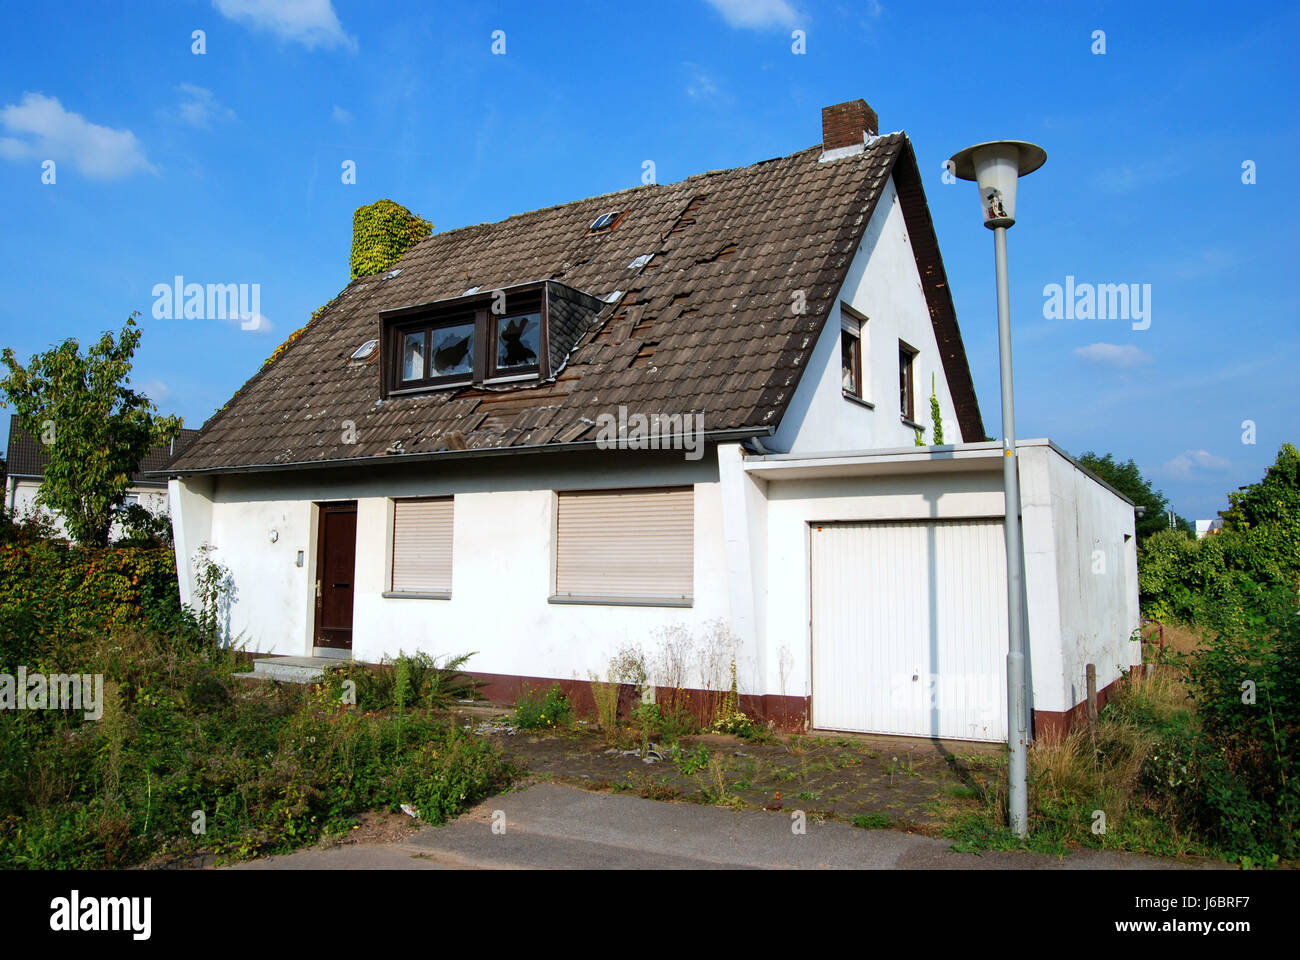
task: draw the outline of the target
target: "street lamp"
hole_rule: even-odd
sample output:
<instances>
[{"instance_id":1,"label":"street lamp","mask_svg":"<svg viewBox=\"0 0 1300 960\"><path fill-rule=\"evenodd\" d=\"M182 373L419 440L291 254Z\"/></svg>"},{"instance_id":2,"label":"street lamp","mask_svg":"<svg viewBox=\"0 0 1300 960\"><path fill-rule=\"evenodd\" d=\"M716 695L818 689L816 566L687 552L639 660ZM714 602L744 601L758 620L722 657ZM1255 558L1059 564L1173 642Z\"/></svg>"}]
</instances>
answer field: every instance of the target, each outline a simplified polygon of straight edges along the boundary
<instances>
[{"instance_id":1,"label":"street lamp","mask_svg":"<svg viewBox=\"0 0 1300 960\"><path fill-rule=\"evenodd\" d=\"M1042 166L1047 156L1041 147L1022 141L997 141L978 144L956 153L950 160L956 178L977 181L985 227L994 230L1000 362L1005 512L1004 529L1007 567L1008 641L1007 669L1008 687L1008 739L1010 751L1008 800L1010 828L1016 836L1024 838L1028 832L1026 783L1028 730L1025 658L1024 591L1018 467L1015 440L1006 232L1015 223L1017 180Z\"/></svg>"}]
</instances>

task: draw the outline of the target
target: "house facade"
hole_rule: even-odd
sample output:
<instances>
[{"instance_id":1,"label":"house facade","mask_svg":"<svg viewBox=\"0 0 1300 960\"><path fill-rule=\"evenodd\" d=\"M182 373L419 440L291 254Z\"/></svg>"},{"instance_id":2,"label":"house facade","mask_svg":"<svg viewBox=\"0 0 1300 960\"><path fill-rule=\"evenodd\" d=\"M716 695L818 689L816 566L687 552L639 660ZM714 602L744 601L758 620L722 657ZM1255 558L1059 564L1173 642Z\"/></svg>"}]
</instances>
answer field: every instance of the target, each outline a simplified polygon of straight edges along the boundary
<instances>
[{"instance_id":1,"label":"house facade","mask_svg":"<svg viewBox=\"0 0 1300 960\"><path fill-rule=\"evenodd\" d=\"M167 471L183 601L195 601L195 558L203 551L229 571L222 617L227 634L256 652L376 660L402 652L476 653L468 666L505 700L523 685L603 679L611 657L630 646L644 651L656 686L725 690L733 661L744 710L794 727L980 740L1006 737L1006 626L1000 445L986 438L913 150L904 133L878 135L875 113L861 100L824 109L822 144L784 158L607 195L427 237L384 274L357 279L234 396ZM1139 658L1133 506L1046 440L1020 443L1033 713L1039 728L1065 725L1084 697L1085 666L1094 664L1103 689Z\"/></svg>"}]
</instances>

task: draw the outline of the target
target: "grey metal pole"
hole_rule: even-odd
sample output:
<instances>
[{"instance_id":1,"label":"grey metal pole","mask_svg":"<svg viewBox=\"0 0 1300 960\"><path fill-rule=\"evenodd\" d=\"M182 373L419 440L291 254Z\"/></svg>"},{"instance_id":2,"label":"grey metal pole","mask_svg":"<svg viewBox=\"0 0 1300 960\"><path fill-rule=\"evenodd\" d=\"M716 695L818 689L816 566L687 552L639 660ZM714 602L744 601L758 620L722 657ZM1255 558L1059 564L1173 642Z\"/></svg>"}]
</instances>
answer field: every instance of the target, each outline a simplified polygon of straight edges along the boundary
<instances>
[{"instance_id":1,"label":"grey metal pole","mask_svg":"<svg viewBox=\"0 0 1300 960\"><path fill-rule=\"evenodd\" d=\"M1008 642L1007 668L1009 771L1008 798L1009 826L1017 837L1027 837L1027 752L1028 738L1024 624L1022 617L1024 588L1018 471L1015 434L1006 227L994 227L1000 362L1005 513L1004 533L1007 566Z\"/></svg>"}]
</instances>

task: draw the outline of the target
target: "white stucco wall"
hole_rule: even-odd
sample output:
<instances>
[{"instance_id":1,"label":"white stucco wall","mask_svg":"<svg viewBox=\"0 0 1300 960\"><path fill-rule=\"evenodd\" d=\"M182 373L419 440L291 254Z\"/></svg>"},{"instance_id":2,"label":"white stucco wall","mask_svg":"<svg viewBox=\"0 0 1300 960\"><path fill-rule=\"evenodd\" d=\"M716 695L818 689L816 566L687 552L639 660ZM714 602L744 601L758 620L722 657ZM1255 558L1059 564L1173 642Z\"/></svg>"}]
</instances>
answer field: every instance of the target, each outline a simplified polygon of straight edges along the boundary
<instances>
[{"instance_id":1,"label":"white stucco wall","mask_svg":"<svg viewBox=\"0 0 1300 960\"><path fill-rule=\"evenodd\" d=\"M355 499L358 504L357 560L354 595L353 655L367 662L417 649L438 656L477 650L468 667L479 672L585 680L591 671L603 675L609 659L622 645L637 644L650 653L657 631L676 626L703 633L711 620L731 618L721 489L716 463L687 461L666 456L644 459L630 453L626 460L597 462L585 457L515 457L372 472L366 477L310 472L276 476L217 477L212 484L207 530L203 530L202 493L191 481L172 481L188 522L178 525L178 555L211 542L213 559L228 568L233 587L227 626L251 651L293 655L311 654L317 502ZM554 490L690 484L695 489L694 602L691 608L552 603ZM453 584L451 600L385 598L386 568L391 544L390 497L454 495Z\"/></svg>"},{"instance_id":2,"label":"white stucco wall","mask_svg":"<svg viewBox=\"0 0 1300 960\"><path fill-rule=\"evenodd\" d=\"M898 355L899 339L919 351L914 361L914 407L917 420L925 429L925 441L933 442L929 402L932 375L941 410L946 444L962 440L900 202L892 178L888 181L852 261L843 286L808 361L808 368L775 435L766 445L775 452L802 454L891 447L914 444L914 429L905 425L900 415ZM862 324L863 396L872 408L845 398L842 388L841 341L841 301L868 319Z\"/></svg>"},{"instance_id":3,"label":"white stucco wall","mask_svg":"<svg viewBox=\"0 0 1300 960\"><path fill-rule=\"evenodd\" d=\"M1099 690L1141 659L1140 644L1131 639L1139 624L1134 507L1045 442L1039 441L1019 446L1020 476L1034 710L1064 712L1086 699L1086 664L1095 663Z\"/></svg>"}]
</instances>

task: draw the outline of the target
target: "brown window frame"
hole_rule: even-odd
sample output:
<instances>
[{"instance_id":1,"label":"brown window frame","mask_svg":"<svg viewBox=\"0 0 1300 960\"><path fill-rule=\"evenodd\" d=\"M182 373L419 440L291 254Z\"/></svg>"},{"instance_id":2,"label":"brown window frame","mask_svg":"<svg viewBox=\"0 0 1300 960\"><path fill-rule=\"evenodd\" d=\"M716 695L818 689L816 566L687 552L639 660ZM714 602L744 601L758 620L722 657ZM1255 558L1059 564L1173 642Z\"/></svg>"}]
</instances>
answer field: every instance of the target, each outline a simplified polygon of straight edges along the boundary
<instances>
[{"instance_id":1,"label":"brown window frame","mask_svg":"<svg viewBox=\"0 0 1300 960\"><path fill-rule=\"evenodd\" d=\"M900 339L899 346L900 413L904 420L915 423L915 361L920 352Z\"/></svg>"},{"instance_id":2,"label":"brown window frame","mask_svg":"<svg viewBox=\"0 0 1300 960\"><path fill-rule=\"evenodd\" d=\"M549 295L545 283L505 289L509 310L502 314L491 313L495 290L481 291L436 305L422 305L381 312L381 393L384 398L451 388L475 386L499 380L545 379L549 370ZM540 313L539 355L537 364L521 368L497 369L497 321L532 313ZM431 337L434 329L474 324L473 340L474 362L470 373L438 377L429 376L432 364ZM405 335L425 330L425 376L417 380L402 380L402 346Z\"/></svg>"}]
</instances>

